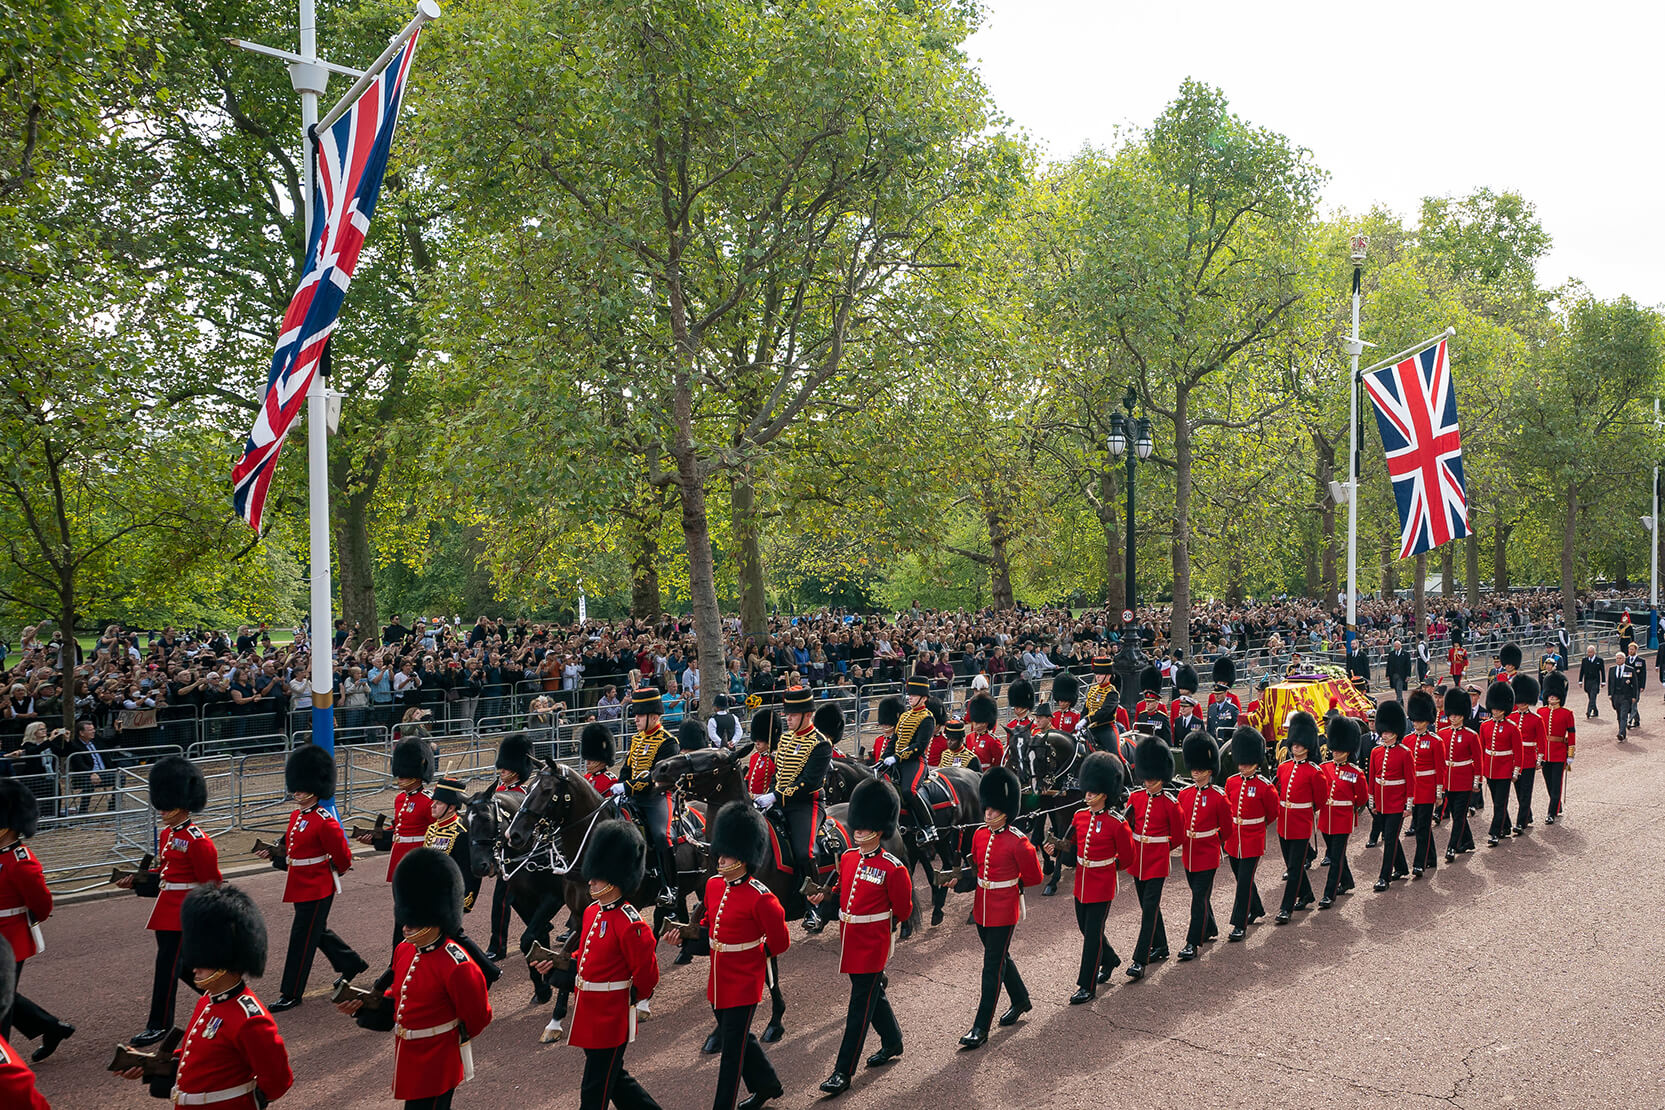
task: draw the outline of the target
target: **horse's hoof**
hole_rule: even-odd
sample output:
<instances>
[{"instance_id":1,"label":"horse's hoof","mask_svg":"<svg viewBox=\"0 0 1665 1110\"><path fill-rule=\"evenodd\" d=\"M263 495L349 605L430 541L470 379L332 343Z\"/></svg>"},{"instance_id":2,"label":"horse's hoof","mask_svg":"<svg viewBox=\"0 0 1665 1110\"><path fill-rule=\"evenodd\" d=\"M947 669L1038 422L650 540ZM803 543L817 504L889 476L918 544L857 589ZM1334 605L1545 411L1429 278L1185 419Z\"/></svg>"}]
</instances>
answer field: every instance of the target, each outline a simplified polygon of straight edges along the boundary
<instances>
[{"instance_id":1,"label":"horse's hoof","mask_svg":"<svg viewBox=\"0 0 1665 1110\"><path fill-rule=\"evenodd\" d=\"M1057 892L1057 886L1056 882L1048 882L1043 887L1041 892L1043 896L1054 896Z\"/></svg>"},{"instance_id":2,"label":"horse's hoof","mask_svg":"<svg viewBox=\"0 0 1665 1110\"><path fill-rule=\"evenodd\" d=\"M936 926L942 924L945 916L943 909L939 907L933 909L931 917L931 925Z\"/></svg>"},{"instance_id":3,"label":"horse's hoof","mask_svg":"<svg viewBox=\"0 0 1665 1110\"><path fill-rule=\"evenodd\" d=\"M720 1048L720 1041L717 1033L713 1032L708 1037L702 1046L701 1053L707 1055L716 1054Z\"/></svg>"},{"instance_id":4,"label":"horse's hoof","mask_svg":"<svg viewBox=\"0 0 1665 1110\"><path fill-rule=\"evenodd\" d=\"M774 1022L770 1022L765 1028L759 1039L766 1044L772 1044L780 1040L784 1033L784 1028L781 1024Z\"/></svg>"},{"instance_id":5,"label":"horse's hoof","mask_svg":"<svg viewBox=\"0 0 1665 1110\"><path fill-rule=\"evenodd\" d=\"M673 961L673 966L679 966L691 963L693 957L686 947L679 950L678 954Z\"/></svg>"},{"instance_id":6,"label":"horse's hoof","mask_svg":"<svg viewBox=\"0 0 1665 1110\"><path fill-rule=\"evenodd\" d=\"M553 994L552 988L546 984L540 984L535 989L534 1000L537 1005L546 1005L551 1001Z\"/></svg>"},{"instance_id":7,"label":"horse's hoof","mask_svg":"<svg viewBox=\"0 0 1665 1110\"><path fill-rule=\"evenodd\" d=\"M541 1044L557 1043L563 1039L564 1031L560 1022L553 1021L544 1028L539 1039Z\"/></svg>"}]
</instances>

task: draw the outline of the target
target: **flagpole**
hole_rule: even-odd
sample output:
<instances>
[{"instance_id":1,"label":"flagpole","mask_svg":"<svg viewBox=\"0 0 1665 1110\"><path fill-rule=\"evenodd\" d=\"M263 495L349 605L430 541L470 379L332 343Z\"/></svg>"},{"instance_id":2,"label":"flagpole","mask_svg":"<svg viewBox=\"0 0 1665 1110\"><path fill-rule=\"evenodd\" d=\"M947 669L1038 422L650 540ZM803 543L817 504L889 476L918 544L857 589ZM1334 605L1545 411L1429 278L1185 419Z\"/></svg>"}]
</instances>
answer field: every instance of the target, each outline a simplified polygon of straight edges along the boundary
<instances>
[{"instance_id":1,"label":"flagpole","mask_svg":"<svg viewBox=\"0 0 1665 1110\"><path fill-rule=\"evenodd\" d=\"M1350 358L1349 391L1349 439L1347 491L1348 515L1346 620L1345 644L1350 653L1357 629L1357 524L1358 502L1358 414L1359 360L1364 348L1359 332L1360 324L1362 266L1366 256L1368 241L1364 235L1355 235L1351 241L1351 258L1354 263L1351 296L1351 333L1346 342L1345 348Z\"/></svg>"}]
</instances>

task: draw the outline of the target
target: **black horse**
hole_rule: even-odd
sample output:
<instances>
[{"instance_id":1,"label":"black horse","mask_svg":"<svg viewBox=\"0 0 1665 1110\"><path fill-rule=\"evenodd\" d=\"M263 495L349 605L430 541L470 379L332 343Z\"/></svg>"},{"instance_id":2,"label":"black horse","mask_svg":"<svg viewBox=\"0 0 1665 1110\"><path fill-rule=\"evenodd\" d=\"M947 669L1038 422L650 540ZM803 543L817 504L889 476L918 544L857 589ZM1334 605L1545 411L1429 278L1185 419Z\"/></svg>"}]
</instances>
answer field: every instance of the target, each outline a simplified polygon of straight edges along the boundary
<instances>
[{"instance_id":1,"label":"black horse","mask_svg":"<svg viewBox=\"0 0 1665 1110\"><path fill-rule=\"evenodd\" d=\"M1050 833L1053 837L1062 837L1067 832L1075 813L1085 802L1077 781L1080 764L1086 753L1075 739L1059 731L1049 729L1038 733L1022 730L1014 732L1004 757L1004 764L1016 774L1023 792L1024 813L1017 820L1039 851ZM1056 858L1043 853L1042 858L1046 874L1041 894L1049 896L1057 892L1061 868Z\"/></svg>"}]
</instances>

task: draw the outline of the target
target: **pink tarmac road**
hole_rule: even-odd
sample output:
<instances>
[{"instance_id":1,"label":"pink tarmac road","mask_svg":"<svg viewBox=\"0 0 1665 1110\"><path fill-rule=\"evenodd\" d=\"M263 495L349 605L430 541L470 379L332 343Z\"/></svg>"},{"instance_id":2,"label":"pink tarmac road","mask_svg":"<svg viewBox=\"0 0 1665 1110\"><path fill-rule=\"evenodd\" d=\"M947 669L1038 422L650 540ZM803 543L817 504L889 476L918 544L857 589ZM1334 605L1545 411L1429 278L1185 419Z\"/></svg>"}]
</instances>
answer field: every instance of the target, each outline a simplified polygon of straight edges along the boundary
<instances>
[{"instance_id":1,"label":"pink tarmac road","mask_svg":"<svg viewBox=\"0 0 1665 1110\"><path fill-rule=\"evenodd\" d=\"M950 898L947 922L897 947L889 989L907 1040L904 1058L881 1070L860 1069L839 1106L880 1108L1293 1107L1665 1107L1664 1023L1665 871L1665 726L1651 697L1647 725L1620 747L1611 718L1584 723L1565 824L1545 828L1543 783L1537 785L1538 824L1522 838L1488 850L1481 821L1479 851L1381 895L1369 890L1381 857L1357 836L1350 856L1360 891L1281 928L1262 921L1243 944L1211 943L1195 963L1161 962L1138 984L1120 973L1091 1006L1069 1007L1079 943L1067 889L1050 899L1031 891L1013 954L1035 997L1035 1011L973 1054L955 1051L975 1008L979 954L965 895ZM66 907L47 924L49 951L27 967L25 991L80 1028L39 1071L40 1088L58 1110L117 1110L165 1105L105 1072L113 1044L142 1028L154 945L143 927L149 904L126 897ZM457 1108L575 1108L581 1053L537 1041L546 1019L515 959L492 995L497 1019L476 1044L477 1078L458 1090ZM390 1036L362 1031L319 996L332 977L320 958L306 1004L280 1017L298 1080L279 1107L354 1110L389 1107ZM841 1034L848 982L838 974L836 929L816 939L798 932L783 962L787 1036L768 1050L785 1084L784 1110L817 1106ZM698 1052L713 1022L704 998L705 962L674 968L663 948L664 978L626 1064L666 1110L700 1110L711 1103L717 1061ZM372 961L385 958L391 910L383 863L371 856L347 875L331 924ZM282 875L272 872L238 880L267 912L273 964L258 991L272 999L291 913L281 903ZM1108 925L1111 942L1128 959L1137 926L1136 902L1125 877ZM1163 898L1175 951L1182 942L1188 891L1172 878ZM1275 904L1279 867L1270 857L1261 867L1263 897ZM1229 912L1229 878L1216 885L1216 915ZM473 912L469 932L483 940L485 920ZM181 1022L191 1004L181 990Z\"/></svg>"}]
</instances>

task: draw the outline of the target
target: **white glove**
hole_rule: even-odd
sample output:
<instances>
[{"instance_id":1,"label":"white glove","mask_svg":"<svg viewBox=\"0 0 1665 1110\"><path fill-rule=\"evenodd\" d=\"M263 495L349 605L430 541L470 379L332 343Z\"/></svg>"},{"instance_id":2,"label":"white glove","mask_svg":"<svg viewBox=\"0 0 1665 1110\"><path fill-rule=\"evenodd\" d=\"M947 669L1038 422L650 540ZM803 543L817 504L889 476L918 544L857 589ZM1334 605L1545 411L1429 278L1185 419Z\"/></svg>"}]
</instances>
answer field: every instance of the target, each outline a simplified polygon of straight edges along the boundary
<instances>
[{"instance_id":1,"label":"white glove","mask_svg":"<svg viewBox=\"0 0 1665 1110\"><path fill-rule=\"evenodd\" d=\"M615 797L622 796L626 790L624 783L614 783L609 789L609 794Z\"/></svg>"},{"instance_id":2,"label":"white glove","mask_svg":"<svg viewBox=\"0 0 1665 1110\"><path fill-rule=\"evenodd\" d=\"M761 810L767 810L773 805L776 799L776 794L772 792L768 792L757 796L754 800L754 804Z\"/></svg>"},{"instance_id":3,"label":"white glove","mask_svg":"<svg viewBox=\"0 0 1665 1110\"><path fill-rule=\"evenodd\" d=\"M898 761L894 755L887 755L881 762L882 765L886 767L891 767L896 765Z\"/></svg>"}]
</instances>

